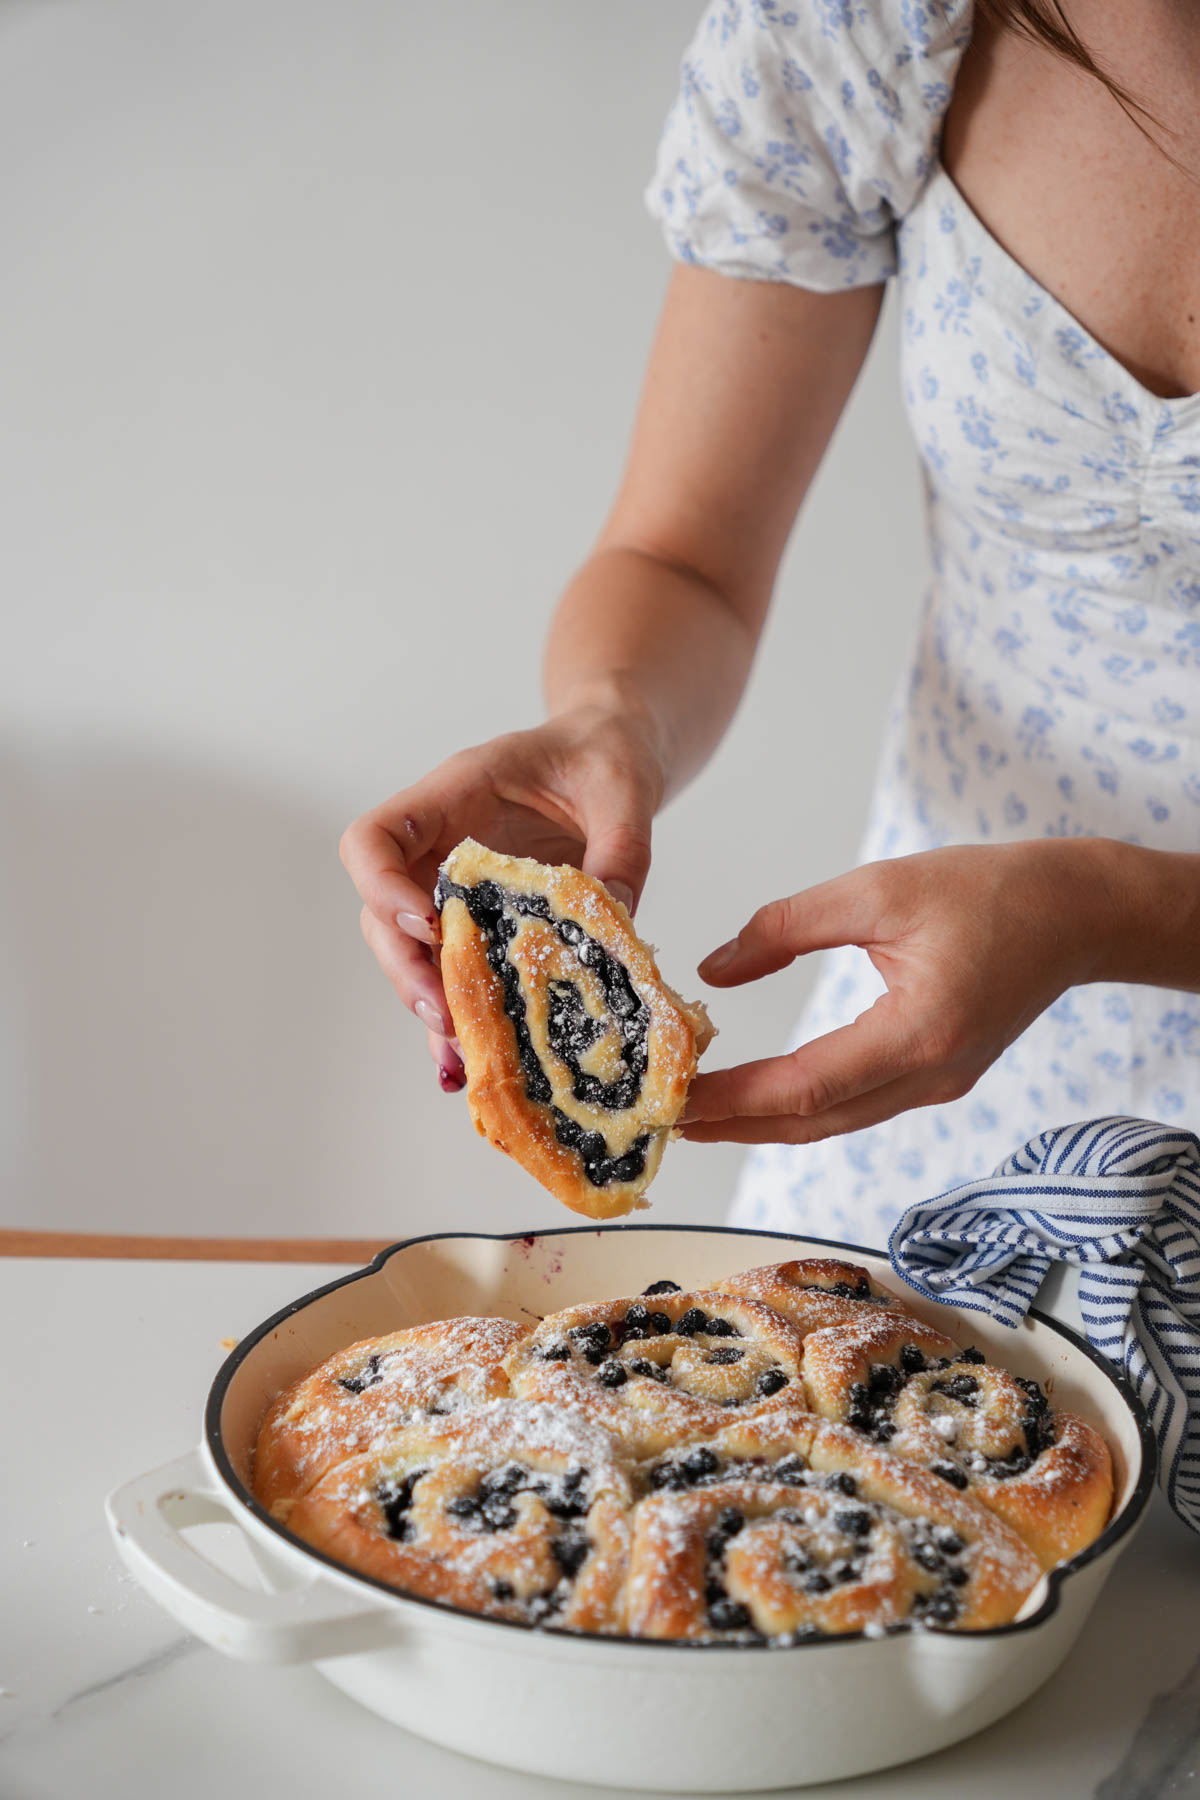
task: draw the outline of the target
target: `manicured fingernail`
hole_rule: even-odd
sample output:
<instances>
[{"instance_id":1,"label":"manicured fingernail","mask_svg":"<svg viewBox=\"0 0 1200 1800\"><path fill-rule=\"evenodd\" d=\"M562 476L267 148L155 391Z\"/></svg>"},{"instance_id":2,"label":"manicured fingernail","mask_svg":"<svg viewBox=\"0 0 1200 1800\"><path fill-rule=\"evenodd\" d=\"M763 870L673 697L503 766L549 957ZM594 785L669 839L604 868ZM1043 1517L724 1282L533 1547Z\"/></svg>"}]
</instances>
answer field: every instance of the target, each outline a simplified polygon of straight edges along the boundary
<instances>
[{"instance_id":1,"label":"manicured fingernail","mask_svg":"<svg viewBox=\"0 0 1200 1800\"><path fill-rule=\"evenodd\" d=\"M619 881L610 881L605 884L611 896L623 905L632 915L634 903L633 891L626 883Z\"/></svg>"},{"instance_id":2,"label":"manicured fingernail","mask_svg":"<svg viewBox=\"0 0 1200 1800\"><path fill-rule=\"evenodd\" d=\"M400 929L407 935L414 937L423 942L433 942L436 934L436 914L422 915L409 912L399 912L396 916L396 921Z\"/></svg>"},{"instance_id":3,"label":"manicured fingernail","mask_svg":"<svg viewBox=\"0 0 1200 1800\"><path fill-rule=\"evenodd\" d=\"M466 1082L465 1070L456 1057L452 1062L438 1063L438 1079L443 1092L452 1093L461 1091Z\"/></svg>"},{"instance_id":4,"label":"manicured fingernail","mask_svg":"<svg viewBox=\"0 0 1200 1800\"><path fill-rule=\"evenodd\" d=\"M715 950L699 964L698 972L703 976L719 973L733 962L738 950L738 943L736 939L726 943Z\"/></svg>"},{"instance_id":5,"label":"manicured fingernail","mask_svg":"<svg viewBox=\"0 0 1200 1800\"><path fill-rule=\"evenodd\" d=\"M428 998L422 997L414 1003L414 1011L427 1028L444 1037L448 1037L454 1028L442 1012Z\"/></svg>"}]
</instances>

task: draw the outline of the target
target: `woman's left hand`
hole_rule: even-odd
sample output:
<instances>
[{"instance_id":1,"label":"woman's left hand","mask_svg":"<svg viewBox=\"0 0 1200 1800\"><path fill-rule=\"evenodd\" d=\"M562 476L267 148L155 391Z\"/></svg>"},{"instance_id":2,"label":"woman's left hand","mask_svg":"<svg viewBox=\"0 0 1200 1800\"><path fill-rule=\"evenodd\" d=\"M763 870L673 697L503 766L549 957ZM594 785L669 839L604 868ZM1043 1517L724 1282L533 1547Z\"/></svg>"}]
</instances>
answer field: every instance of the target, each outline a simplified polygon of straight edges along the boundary
<instances>
[{"instance_id":1,"label":"woman's left hand","mask_svg":"<svg viewBox=\"0 0 1200 1800\"><path fill-rule=\"evenodd\" d=\"M699 972L712 986L737 986L775 972L813 950L853 944L866 950L888 990L853 1022L781 1056L697 1076L690 1091L682 1133L694 1141L807 1143L867 1127L911 1108L952 1101L966 1094L998 1054L1071 985L1097 978L1117 923L1103 840L1037 840L1010 845L949 848L871 864L760 909L737 936L701 963Z\"/></svg>"}]
</instances>

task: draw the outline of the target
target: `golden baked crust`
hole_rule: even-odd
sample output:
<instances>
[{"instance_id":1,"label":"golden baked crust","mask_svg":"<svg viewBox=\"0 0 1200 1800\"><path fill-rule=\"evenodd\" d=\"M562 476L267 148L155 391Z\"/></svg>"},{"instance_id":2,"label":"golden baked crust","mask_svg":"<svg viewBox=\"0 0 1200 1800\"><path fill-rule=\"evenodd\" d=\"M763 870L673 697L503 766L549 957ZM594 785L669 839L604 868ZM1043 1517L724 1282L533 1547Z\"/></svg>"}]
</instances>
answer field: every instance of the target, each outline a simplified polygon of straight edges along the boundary
<instances>
[{"instance_id":1,"label":"golden baked crust","mask_svg":"<svg viewBox=\"0 0 1200 1800\"><path fill-rule=\"evenodd\" d=\"M761 1266L726 1278L714 1285L717 1290L752 1297L768 1305L795 1324L805 1334L828 1326L868 1322L886 1310L909 1318L896 1296L874 1284L862 1266L840 1260L808 1258Z\"/></svg>"},{"instance_id":2,"label":"golden baked crust","mask_svg":"<svg viewBox=\"0 0 1200 1800\"><path fill-rule=\"evenodd\" d=\"M626 910L599 882L573 868L498 855L467 839L444 862L435 894L441 915L441 974L467 1074L467 1097L476 1127L493 1145L510 1155L568 1207L594 1218L615 1218L641 1205L686 1097L700 1054L714 1034L703 1007L687 1005L662 981L650 947L637 938Z\"/></svg>"},{"instance_id":3,"label":"golden baked crust","mask_svg":"<svg viewBox=\"0 0 1200 1800\"><path fill-rule=\"evenodd\" d=\"M502 1361L531 1329L508 1320L464 1317L415 1327L346 1347L279 1396L269 1411L259 1432L254 1464L255 1496L283 1523L295 1503L336 1464L366 1450L381 1433L401 1428L419 1415L449 1412L465 1402L507 1397L509 1388Z\"/></svg>"},{"instance_id":4,"label":"golden baked crust","mask_svg":"<svg viewBox=\"0 0 1200 1800\"><path fill-rule=\"evenodd\" d=\"M626 1609L627 1628L635 1635L722 1641L884 1631L907 1621L971 1631L1011 1620L1040 1575L1038 1561L1015 1534L973 1502L847 1429L811 1417L775 1415L752 1426L741 1423L700 1447L710 1467L685 1489L661 1491L642 1501L635 1514ZM674 1452L681 1466L689 1452Z\"/></svg>"}]
</instances>

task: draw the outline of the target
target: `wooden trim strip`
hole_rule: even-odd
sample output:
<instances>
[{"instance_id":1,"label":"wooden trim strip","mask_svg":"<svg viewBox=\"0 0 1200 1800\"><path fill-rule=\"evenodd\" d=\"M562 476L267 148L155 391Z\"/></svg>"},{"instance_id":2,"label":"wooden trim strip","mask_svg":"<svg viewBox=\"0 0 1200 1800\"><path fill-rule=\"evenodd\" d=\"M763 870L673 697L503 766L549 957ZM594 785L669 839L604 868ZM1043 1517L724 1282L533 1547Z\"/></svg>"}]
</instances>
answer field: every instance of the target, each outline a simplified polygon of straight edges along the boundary
<instances>
[{"instance_id":1,"label":"wooden trim strip","mask_svg":"<svg viewBox=\"0 0 1200 1800\"><path fill-rule=\"evenodd\" d=\"M393 1239L257 1239L122 1235L0 1229L0 1257L184 1260L298 1263L367 1263Z\"/></svg>"}]
</instances>

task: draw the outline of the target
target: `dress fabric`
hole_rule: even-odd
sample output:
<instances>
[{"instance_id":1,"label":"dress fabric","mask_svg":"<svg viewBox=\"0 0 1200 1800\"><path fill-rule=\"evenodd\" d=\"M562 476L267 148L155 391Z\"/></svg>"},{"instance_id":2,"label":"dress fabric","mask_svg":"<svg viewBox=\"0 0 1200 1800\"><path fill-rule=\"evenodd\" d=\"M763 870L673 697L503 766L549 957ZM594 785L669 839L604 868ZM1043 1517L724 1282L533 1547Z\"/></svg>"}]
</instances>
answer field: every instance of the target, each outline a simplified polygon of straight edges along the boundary
<instances>
[{"instance_id":1,"label":"dress fabric","mask_svg":"<svg viewBox=\"0 0 1200 1800\"><path fill-rule=\"evenodd\" d=\"M903 394L924 474L932 575L912 660L888 722L861 861L955 845L1096 834L1176 852L1200 849L1200 394L1168 401L1149 392L992 238L937 160L938 133L971 23L965 0L805 0L794 12L764 1L724 0L708 9L688 54L647 200L677 258L734 275L828 291L894 277L900 284ZM900 1214L915 1202L986 1174L1027 1138L1085 1116L1133 1114L1195 1128L1200 1124L1200 998L1175 991L1094 983L1069 990L1008 1049L964 1098L814 1146L767 1146L749 1156L733 1212L736 1223L883 1245ZM852 1020L884 990L864 952L830 952L791 1046Z\"/></svg>"}]
</instances>

